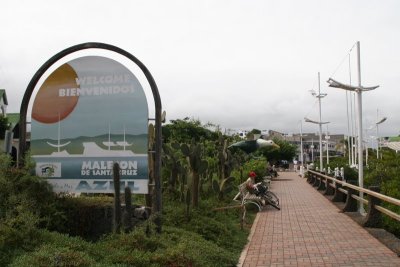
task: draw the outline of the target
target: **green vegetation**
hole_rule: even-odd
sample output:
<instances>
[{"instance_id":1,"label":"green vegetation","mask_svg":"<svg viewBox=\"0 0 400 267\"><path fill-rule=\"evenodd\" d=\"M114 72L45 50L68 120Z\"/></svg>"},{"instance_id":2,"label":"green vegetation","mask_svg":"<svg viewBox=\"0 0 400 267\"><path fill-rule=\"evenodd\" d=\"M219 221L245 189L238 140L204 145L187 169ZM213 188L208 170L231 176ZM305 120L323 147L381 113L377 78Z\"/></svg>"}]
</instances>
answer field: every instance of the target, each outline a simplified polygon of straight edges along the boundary
<instances>
[{"instance_id":1,"label":"green vegetation","mask_svg":"<svg viewBox=\"0 0 400 267\"><path fill-rule=\"evenodd\" d=\"M296 154L297 147L294 145L282 140L277 139L273 139L273 140L280 148L278 149L274 147L267 147L258 152L259 153L265 157L270 163L271 164L275 164L276 166L278 162L284 160L291 162Z\"/></svg>"},{"instance_id":2,"label":"green vegetation","mask_svg":"<svg viewBox=\"0 0 400 267\"><path fill-rule=\"evenodd\" d=\"M400 200L400 155L393 150L385 148L380 151L382 154L382 159L376 159L376 150L370 149L369 150L368 166L366 166L364 161L364 187L367 188L370 186L380 186L380 193ZM355 184L358 184L358 173L357 169L348 167L348 158L343 157L331 158L329 166L330 166L332 170L336 167L344 167L345 177L347 181L354 181ZM400 238L400 224L395 220L385 215L383 215L382 227ZM400 215L400 207L383 202L382 206ZM318 166L317 162L316 166Z\"/></svg>"},{"instance_id":3,"label":"green vegetation","mask_svg":"<svg viewBox=\"0 0 400 267\"><path fill-rule=\"evenodd\" d=\"M376 159L376 157L369 157L368 162L368 167L364 170L365 175L364 180L365 187L378 185L382 194L398 199L400 199L400 155L393 150L385 148L379 151L382 153L382 159ZM383 227L393 233L400 238L400 225L398 221L392 219L384 214L383 219ZM400 215L400 207L387 203L383 203L384 207ZM371 150L369 155L374 155L373 151Z\"/></svg>"},{"instance_id":4,"label":"green vegetation","mask_svg":"<svg viewBox=\"0 0 400 267\"><path fill-rule=\"evenodd\" d=\"M232 199L237 192L237 186L245 180L249 171L254 169L261 178L266 174L267 159L260 154L248 155L240 150L230 151L227 147L234 142L239 141L238 137L229 137L222 134L217 126L211 124L203 125L198 121L186 118L182 120L176 120L163 127L164 142L162 162L163 206L163 231L158 233L155 218L151 217L147 220L134 218L133 222L126 217L131 208L122 210L122 228L113 232L113 198L106 195L71 197L67 195L55 195L46 181L31 174L32 165L27 162L24 169L13 169L9 157L0 156L0 266L236 266L240 254L247 241L250 224L241 229L240 221L241 209L229 209L221 211L212 211L218 207L225 207L233 204ZM125 206L143 205L147 202L145 197L133 195ZM247 219L251 222L255 214L250 212Z\"/></svg>"},{"instance_id":5,"label":"green vegetation","mask_svg":"<svg viewBox=\"0 0 400 267\"><path fill-rule=\"evenodd\" d=\"M3 116L4 115L0 115L0 139L4 139L6 130L8 130L10 125L9 124L8 118Z\"/></svg>"},{"instance_id":6,"label":"green vegetation","mask_svg":"<svg viewBox=\"0 0 400 267\"><path fill-rule=\"evenodd\" d=\"M162 234L155 233L155 227L150 220L137 224L133 231L120 234L106 234L95 242L86 240L81 237L73 237L65 233L86 235L76 229L83 225L89 226L88 222L94 213L93 204L99 210L112 206L112 197L85 197L75 198L54 196L45 180L29 174L28 169L20 170L11 168L8 157L1 156L0 183L1 208L0 219L0 266L164 266L235 266L241 251L247 241L248 230L241 230L239 220L240 210L229 210L221 212L211 211L216 207L229 205L232 195L221 200L215 195L211 195L199 203L199 207L191 210L190 216L186 215L186 205L179 200L174 200L167 196L164 199L164 225ZM92 227L97 227L92 220ZM144 199L137 198L138 203ZM79 229L89 231L91 229Z\"/></svg>"}]
</instances>

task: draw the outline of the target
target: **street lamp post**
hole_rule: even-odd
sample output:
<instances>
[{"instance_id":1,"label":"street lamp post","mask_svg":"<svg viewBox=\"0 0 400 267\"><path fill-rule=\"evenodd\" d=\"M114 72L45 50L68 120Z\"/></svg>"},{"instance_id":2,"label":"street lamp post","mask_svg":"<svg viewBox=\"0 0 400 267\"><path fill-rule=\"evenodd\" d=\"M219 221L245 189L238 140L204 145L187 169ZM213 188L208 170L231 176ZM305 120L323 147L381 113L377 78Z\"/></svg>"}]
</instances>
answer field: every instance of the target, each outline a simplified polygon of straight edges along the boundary
<instances>
[{"instance_id":1,"label":"street lamp post","mask_svg":"<svg viewBox=\"0 0 400 267\"><path fill-rule=\"evenodd\" d=\"M370 91L375 89L380 86L366 87L361 86L361 75L360 52L360 43L358 40L357 45L357 51L358 73L358 86L353 86L340 83L331 78L327 81L330 87L338 88L346 90L353 91L357 93L357 105L358 113L357 111L358 119L358 143L357 141L358 149L358 166L359 186L363 188L363 146L362 137L363 139L362 130L362 91ZM365 213L364 208L362 202L359 209L360 213ZM363 192L360 192L360 197L363 198Z\"/></svg>"},{"instance_id":2,"label":"street lamp post","mask_svg":"<svg viewBox=\"0 0 400 267\"><path fill-rule=\"evenodd\" d=\"M312 141L311 150L312 162L314 162L314 147L313 138Z\"/></svg>"},{"instance_id":3,"label":"street lamp post","mask_svg":"<svg viewBox=\"0 0 400 267\"><path fill-rule=\"evenodd\" d=\"M379 159L379 152L380 140L378 127L380 126L377 126L387 120L387 117L383 117L382 119L376 122L376 127L377 143L377 159ZM377 112L377 118L378 116L378 110Z\"/></svg>"},{"instance_id":4,"label":"street lamp post","mask_svg":"<svg viewBox=\"0 0 400 267\"><path fill-rule=\"evenodd\" d=\"M326 143L327 157L327 165L329 165L329 143L330 135L329 137L328 132L326 136L325 134Z\"/></svg>"},{"instance_id":5,"label":"street lamp post","mask_svg":"<svg viewBox=\"0 0 400 267\"><path fill-rule=\"evenodd\" d=\"M300 146L301 146L300 150L301 156L300 155L301 165L304 166L304 158L303 143L303 135L302 126L302 122L300 119Z\"/></svg>"},{"instance_id":6,"label":"street lamp post","mask_svg":"<svg viewBox=\"0 0 400 267\"><path fill-rule=\"evenodd\" d=\"M365 130L365 139L366 139L364 143L365 143L365 147L366 153L365 152L366 158L366 165L368 168L368 161L369 151L368 153L369 147L369 143L368 130L370 130L370 128L366 129Z\"/></svg>"},{"instance_id":7,"label":"street lamp post","mask_svg":"<svg viewBox=\"0 0 400 267\"><path fill-rule=\"evenodd\" d=\"M323 169L323 164L322 145L322 124L326 124L330 122L322 122L321 107L321 98L325 97L327 94L325 93L321 94L320 89L320 74L318 71L318 95L313 91L315 90L311 90L312 95L318 98L319 106L319 122L311 120L305 117L305 121L308 122L316 124L320 125L319 126L319 138L320 158L320 171L324 170Z\"/></svg>"},{"instance_id":8,"label":"street lamp post","mask_svg":"<svg viewBox=\"0 0 400 267\"><path fill-rule=\"evenodd\" d=\"M319 132L319 141L320 159L320 171L322 171L323 165L323 157L322 140L322 132ZM330 122L319 122L309 119L305 117L305 119L304 117L305 122L313 123L314 124L318 124L320 127L321 130L323 124L327 124Z\"/></svg>"}]
</instances>

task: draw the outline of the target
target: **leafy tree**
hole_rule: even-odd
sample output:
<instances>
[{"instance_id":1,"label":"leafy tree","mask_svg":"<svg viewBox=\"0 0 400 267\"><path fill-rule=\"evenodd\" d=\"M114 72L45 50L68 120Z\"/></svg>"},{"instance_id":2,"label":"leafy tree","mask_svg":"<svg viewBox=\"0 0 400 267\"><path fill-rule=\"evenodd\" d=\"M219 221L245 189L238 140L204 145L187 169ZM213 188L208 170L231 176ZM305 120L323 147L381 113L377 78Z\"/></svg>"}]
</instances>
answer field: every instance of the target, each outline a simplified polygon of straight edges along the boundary
<instances>
[{"instance_id":1,"label":"leafy tree","mask_svg":"<svg viewBox=\"0 0 400 267\"><path fill-rule=\"evenodd\" d=\"M5 135L5 131L9 129L9 125L8 118L3 116L4 115L0 115L0 139L4 139Z\"/></svg>"},{"instance_id":2,"label":"leafy tree","mask_svg":"<svg viewBox=\"0 0 400 267\"><path fill-rule=\"evenodd\" d=\"M257 129L252 129L250 132L250 133L255 134L261 134L261 130Z\"/></svg>"},{"instance_id":3,"label":"leafy tree","mask_svg":"<svg viewBox=\"0 0 400 267\"><path fill-rule=\"evenodd\" d=\"M251 131L246 134L246 138L252 140L254 139L254 135L257 134L261 134L261 131L258 129L252 129Z\"/></svg>"},{"instance_id":4,"label":"leafy tree","mask_svg":"<svg viewBox=\"0 0 400 267\"><path fill-rule=\"evenodd\" d=\"M266 157L268 161L272 164L276 164L280 161L283 160L290 161L295 157L296 153L296 146L286 141L277 139L272 140L281 148L271 147L266 147L260 150L259 153L265 157Z\"/></svg>"},{"instance_id":5,"label":"leafy tree","mask_svg":"<svg viewBox=\"0 0 400 267\"><path fill-rule=\"evenodd\" d=\"M173 140L179 143L190 143L193 138L198 143L201 139L212 140L216 140L218 137L218 133L210 130L204 127L200 121L200 120L191 119L187 117L183 119L171 120L169 124L163 126L162 131L163 138L166 143L173 141Z\"/></svg>"}]
</instances>

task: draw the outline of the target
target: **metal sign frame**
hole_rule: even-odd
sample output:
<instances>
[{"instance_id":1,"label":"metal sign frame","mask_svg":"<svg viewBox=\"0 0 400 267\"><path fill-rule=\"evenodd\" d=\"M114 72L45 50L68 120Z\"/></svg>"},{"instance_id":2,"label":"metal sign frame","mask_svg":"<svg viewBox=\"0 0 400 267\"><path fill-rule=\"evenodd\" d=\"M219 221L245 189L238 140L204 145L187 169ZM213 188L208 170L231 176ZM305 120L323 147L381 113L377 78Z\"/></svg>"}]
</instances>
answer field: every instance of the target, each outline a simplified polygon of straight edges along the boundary
<instances>
[{"instance_id":1,"label":"metal sign frame","mask_svg":"<svg viewBox=\"0 0 400 267\"><path fill-rule=\"evenodd\" d=\"M141 70L145 76L151 88L153 95L155 107L155 155L154 174L156 199L154 207L155 207L155 212L161 212L162 205L161 194L161 149L162 145L161 118L161 114L162 106L158 88L154 79L150 72L144 64L134 56L128 52L118 47L109 44L94 42L89 42L76 45L68 48L58 53L45 62L34 75L28 85L21 104L20 113L19 144L19 164L23 165L27 148L26 139L27 133L26 122L28 107L33 92L39 80L50 67L58 61L66 56L76 52L88 49L101 49L114 52L126 57L137 65Z\"/></svg>"}]
</instances>

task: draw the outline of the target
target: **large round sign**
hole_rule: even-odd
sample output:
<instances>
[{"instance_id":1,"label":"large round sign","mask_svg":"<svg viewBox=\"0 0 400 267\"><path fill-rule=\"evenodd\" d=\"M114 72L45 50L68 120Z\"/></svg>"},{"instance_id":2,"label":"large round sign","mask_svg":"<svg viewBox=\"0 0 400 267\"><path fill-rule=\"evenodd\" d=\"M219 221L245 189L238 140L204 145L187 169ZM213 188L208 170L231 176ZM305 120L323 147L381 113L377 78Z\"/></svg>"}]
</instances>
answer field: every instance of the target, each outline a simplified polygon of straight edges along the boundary
<instances>
[{"instance_id":1,"label":"large round sign","mask_svg":"<svg viewBox=\"0 0 400 267\"><path fill-rule=\"evenodd\" d=\"M39 89L34 100L32 109L31 144L31 154L36 163L36 174L47 178L53 186L55 191L82 192L113 192L112 173L113 163L118 162L121 168L120 172L122 187L129 186L134 193L147 193L148 187L148 166L147 162L148 152L148 104L143 88L133 73L122 64L110 58L99 56L84 56L70 61L60 66L47 77Z\"/></svg>"}]
</instances>

